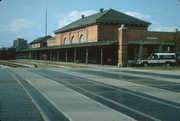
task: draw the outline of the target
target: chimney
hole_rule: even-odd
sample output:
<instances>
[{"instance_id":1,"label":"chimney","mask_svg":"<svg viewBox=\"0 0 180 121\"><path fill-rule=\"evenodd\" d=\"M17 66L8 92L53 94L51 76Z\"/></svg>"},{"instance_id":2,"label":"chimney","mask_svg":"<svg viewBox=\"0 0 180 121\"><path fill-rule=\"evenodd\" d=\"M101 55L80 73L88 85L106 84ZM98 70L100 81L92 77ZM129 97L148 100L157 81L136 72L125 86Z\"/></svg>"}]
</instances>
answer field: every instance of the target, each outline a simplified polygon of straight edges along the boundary
<instances>
[{"instance_id":1,"label":"chimney","mask_svg":"<svg viewBox=\"0 0 180 121\"><path fill-rule=\"evenodd\" d=\"M124 24L123 23L119 29L120 30L124 29L128 29L127 26L126 28Z\"/></svg>"},{"instance_id":2,"label":"chimney","mask_svg":"<svg viewBox=\"0 0 180 121\"><path fill-rule=\"evenodd\" d=\"M84 19L85 15L81 15L82 19Z\"/></svg>"},{"instance_id":3,"label":"chimney","mask_svg":"<svg viewBox=\"0 0 180 121\"><path fill-rule=\"evenodd\" d=\"M102 13L104 10L105 9L101 8L98 10Z\"/></svg>"},{"instance_id":4,"label":"chimney","mask_svg":"<svg viewBox=\"0 0 180 121\"><path fill-rule=\"evenodd\" d=\"M174 28L173 31L174 32L178 32L178 28Z\"/></svg>"}]
</instances>

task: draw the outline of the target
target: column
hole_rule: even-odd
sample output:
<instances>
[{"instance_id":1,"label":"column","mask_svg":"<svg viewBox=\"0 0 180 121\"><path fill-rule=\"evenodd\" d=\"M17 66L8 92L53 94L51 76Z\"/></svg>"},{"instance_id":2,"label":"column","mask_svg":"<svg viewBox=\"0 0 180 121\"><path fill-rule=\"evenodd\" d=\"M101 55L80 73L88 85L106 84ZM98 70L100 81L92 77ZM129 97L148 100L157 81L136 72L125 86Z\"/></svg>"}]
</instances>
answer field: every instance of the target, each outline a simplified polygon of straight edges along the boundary
<instances>
[{"instance_id":1,"label":"column","mask_svg":"<svg viewBox=\"0 0 180 121\"><path fill-rule=\"evenodd\" d=\"M29 59L32 59L32 52L29 52Z\"/></svg>"},{"instance_id":2,"label":"column","mask_svg":"<svg viewBox=\"0 0 180 121\"><path fill-rule=\"evenodd\" d=\"M37 61L37 52L35 52L35 58Z\"/></svg>"},{"instance_id":3,"label":"column","mask_svg":"<svg viewBox=\"0 0 180 121\"><path fill-rule=\"evenodd\" d=\"M66 51L65 56L65 62L68 62L68 50L66 48L66 50L65 53Z\"/></svg>"},{"instance_id":4,"label":"column","mask_svg":"<svg viewBox=\"0 0 180 121\"><path fill-rule=\"evenodd\" d=\"M78 50L74 49L74 63L76 63L76 59L77 57L76 58L77 54L76 56L77 51Z\"/></svg>"},{"instance_id":5,"label":"column","mask_svg":"<svg viewBox=\"0 0 180 121\"><path fill-rule=\"evenodd\" d=\"M42 58L42 54L40 50L39 57L40 55L39 59L41 60Z\"/></svg>"},{"instance_id":6,"label":"column","mask_svg":"<svg viewBox=\"0 0 180 121\"><path fill-rule=\"evenodd\" d=\"M99 48L101 49L101 65L103 65L103 48Z\"/></svg>"},{"instance_id":7,"label":"column","mask_svg":"<svg viewBox=\"0 0 180 121\"><path fill-rule=\"evenodd\" d=\"M35 55L33 51L32 52L32 59L35 59Z\"/></svg>"},{"instance_id":8,"label":"column","mask_svg":"<svg viewBox=\"0 0 180 121\"><path fill-rule=\"evenodd\" d=\"M59 50L57 50L57 61L59 61Z\"/></svg>"},{"instance_id":9,"label":"column","mask_svg":"<svg viewBox=\"0 0 180 121\"><path fill-rule=\"evenodd\" d=\"M50 61L52 61L52 59L53 53L51 49L50 54Z\"/></svg>"},{"instance_id":10,"label":"column","mask_svg":"<svg viewBox=\"0 0 180 121\"><path fill-rule=\"evenodd\" d=\"M158 52L162 52L163 50L163 45L161 43L158 48Z\"/></svg>"},{"instance_id":11,"label":"column","mask_svg":"<svg viewBox=\"0 0 180 121\"><path fill-rule=\"evenodd\" d=\"M141 59L142 58L143 50L143 44L141 44L139 45L138 54L138 59Z\"/></svg>"},{"instance_id":12,"label":"column","mask_svg":"<svg viewBox=\"0 0 180 121\"><path fill-rule=\"evenodd\" d=\"M48 52L47 51L49 50L46 50L45 53L46 57L45 59L47 62L48 58Z\"/></svg>"},{"instance_id":13,"label":"column","mask_svg":"<svg viewBox=\"0 0 180 121\"><path fill-rule=\"evenodd\" d=\"M86 64L88 64L88 60L89 48L86 48Z\"/></svg>"},{"instance_id":14,"label":"column","mask_svg":"<svg viewBox=\"0 0 180 121\"><path fill-rule=\"evenodd\" d=\"M46 56L47 58L46 54L46 50L44 50L43 53L43 60L46 60Z\"/></svg>"},{"instance_id":15,"label":"column","mask_svg":"<svg viewBox=\"0 0 180 121\"><path fill-rule=\"evenodd\" d=\"M43 51L43 60L47 60L47 55L46 51L47 50Z\"/></svg>"}]
</instances>

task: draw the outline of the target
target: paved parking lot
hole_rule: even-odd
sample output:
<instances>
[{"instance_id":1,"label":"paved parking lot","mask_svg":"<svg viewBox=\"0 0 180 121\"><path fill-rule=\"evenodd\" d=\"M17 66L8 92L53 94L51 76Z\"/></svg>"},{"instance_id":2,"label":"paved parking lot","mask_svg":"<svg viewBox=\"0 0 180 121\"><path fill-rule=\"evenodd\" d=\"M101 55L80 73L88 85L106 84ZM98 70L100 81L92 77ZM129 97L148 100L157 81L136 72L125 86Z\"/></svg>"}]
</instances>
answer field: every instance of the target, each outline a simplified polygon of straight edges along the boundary
<instances>
[{"instance_id":1,"label":"paved parking lot","mask_svg":"<svg viewBox=\"0 0 180 121\"><path fill-rule=\"evenodd\" d=\"M176 71L172 72L162 71L143 71L130 69L106 68L51 68L47 69L41 68L0 68L0 117L1 121L39 121L43 120L48 121L135 121L133 120L141 121L180 121L180 72Z\"/></svg>"}]
</instances>

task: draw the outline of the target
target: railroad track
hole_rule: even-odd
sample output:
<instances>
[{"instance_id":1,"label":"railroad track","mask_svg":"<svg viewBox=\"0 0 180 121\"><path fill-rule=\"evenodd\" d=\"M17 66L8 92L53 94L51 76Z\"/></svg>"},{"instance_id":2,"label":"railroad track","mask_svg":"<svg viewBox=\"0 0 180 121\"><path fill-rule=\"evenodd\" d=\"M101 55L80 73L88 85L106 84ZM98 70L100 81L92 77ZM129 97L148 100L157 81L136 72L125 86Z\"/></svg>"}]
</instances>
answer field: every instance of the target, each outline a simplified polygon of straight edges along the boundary
<instances>
[{"instance_id":1,"label":"railroad track","mask_svg":"<svg viewBox=\"0 0 180 121\"><path fill-rule=\"evenodd\" d=\"M19 68L19 67L23 68L27 68L27 66L22 65L14 63L9 61L1 60L0 63L0 65L6 66L14 68Z\"/></svg>"}]
</instances>

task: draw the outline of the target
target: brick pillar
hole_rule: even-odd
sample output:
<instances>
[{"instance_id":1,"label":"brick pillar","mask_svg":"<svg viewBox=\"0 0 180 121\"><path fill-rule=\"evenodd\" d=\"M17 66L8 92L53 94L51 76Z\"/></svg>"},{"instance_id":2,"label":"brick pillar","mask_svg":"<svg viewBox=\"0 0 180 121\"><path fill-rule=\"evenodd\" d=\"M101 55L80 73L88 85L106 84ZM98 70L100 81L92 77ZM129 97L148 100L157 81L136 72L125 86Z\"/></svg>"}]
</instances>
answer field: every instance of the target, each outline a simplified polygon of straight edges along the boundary
<instances>
[{"instance_id":1,"label":"brick pillar","mask_svg":"<svg viewBox=\"0 0 180 121\"><path fill-rule=\"evenodd\" d=\"M175 34L176 43L175 48L175 52L180 52L180 31L176 31Z\"/></svg>"},{"instance_id":2,"label":"brick pillar","mask_svg":"<svg viewBox=\"0 0 180 121\"><path fill-rule=\"evenodd\" d=\"M127 31L127 27L126 29L122 24L121 28L118 29L118 39L119 43L118 52L118 66L126 66L128 61L127 54L128 54L127 50L128 51L127 43L127 39L126 35Z\"/></svg>"},{"instance_id":3,"label":"brick pillar","mask_svg":"<svg viewBox=\"0 0 180 121\"><path fill-rule=\"evenodd\" d=\"M128 60L127 57L127 45L119 45L118 52L118 66L125 66L126 65Z\"/></svg>"}]
</instances>

